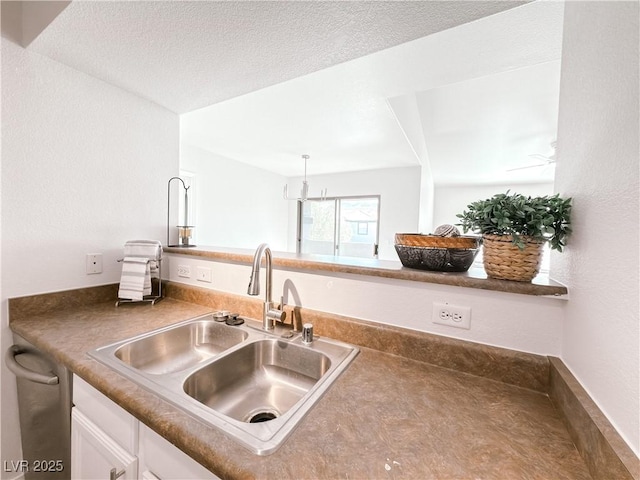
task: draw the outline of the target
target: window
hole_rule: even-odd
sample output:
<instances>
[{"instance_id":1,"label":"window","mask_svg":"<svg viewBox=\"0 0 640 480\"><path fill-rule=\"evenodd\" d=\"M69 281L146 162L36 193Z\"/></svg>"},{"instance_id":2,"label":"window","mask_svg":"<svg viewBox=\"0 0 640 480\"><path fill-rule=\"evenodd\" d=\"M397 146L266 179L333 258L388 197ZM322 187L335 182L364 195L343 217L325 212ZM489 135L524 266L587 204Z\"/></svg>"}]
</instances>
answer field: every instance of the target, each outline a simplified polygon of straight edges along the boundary
<instances>
[{"instance_id":1,"label":"window","mask_svg":"<svg viewBox=\"0 0 640 480\"><path fill-rule=\"evenodd\" d=\"M370 258L377 257L380 197L375 195L367 197L338 197L326 199L310 199L299 204L298 219L298 252L305 253Z\"/></svg>"}]
</instances>

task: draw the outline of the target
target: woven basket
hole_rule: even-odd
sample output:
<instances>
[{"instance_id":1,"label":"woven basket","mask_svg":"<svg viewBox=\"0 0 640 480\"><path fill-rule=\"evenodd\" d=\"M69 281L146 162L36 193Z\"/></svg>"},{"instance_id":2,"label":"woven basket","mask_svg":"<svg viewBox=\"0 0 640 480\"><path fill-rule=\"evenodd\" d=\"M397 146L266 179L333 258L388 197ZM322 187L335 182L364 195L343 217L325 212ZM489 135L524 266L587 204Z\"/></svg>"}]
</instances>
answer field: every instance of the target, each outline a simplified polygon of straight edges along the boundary
<instances>
[{"instance_id":1,"label":"woven basket","mask_svg":"<svg viewBox=\"0 0 640 480\"><path fill-rule=\"evenodd\" d=\"M483 239L484 248L483 253L484 268L489 278L529 282L538 274L541 263L544 241L536 240L529 237L522 237L526 247L522 251L512 243L512 235L498 235L484 234Z\"/></svg>"}]
</instances>

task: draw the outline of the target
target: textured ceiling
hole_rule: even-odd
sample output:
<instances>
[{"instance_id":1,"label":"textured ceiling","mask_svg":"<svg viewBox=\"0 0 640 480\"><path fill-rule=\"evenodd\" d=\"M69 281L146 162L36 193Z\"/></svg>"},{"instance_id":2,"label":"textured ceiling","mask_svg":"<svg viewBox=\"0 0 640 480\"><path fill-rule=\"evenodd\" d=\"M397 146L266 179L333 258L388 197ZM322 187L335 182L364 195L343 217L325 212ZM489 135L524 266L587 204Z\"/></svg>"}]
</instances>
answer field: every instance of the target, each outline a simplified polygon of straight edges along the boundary
<instances>
[{"instance_id":1,"label":"textured ceiling","mask_svg":"<svg viewBox=\"0 0 640 480\"><path fill-rule=\"evenodd\" d=\"M415 165L430 166L436 183L459 183L552 181L553 169L507 170L532 163L530 153L548 154L556 132L563 2L485 1L90 1L72 1L27 48L181 113L181 142L290 177L302 174L300 154L310 153L309 175ZM39 9L23 8L23 15Z\"/></svg>"},{"instance_id":2,"label":"textured ceiling","mask_svg":"<svg viewBox=\"0 0 640 480\"><path fill-rule=\"evenodd\" d=\"M310 154L309 175L403 166L430 165L435 183L460 184L502 182L549 182L553 180L553 169L507 170L534 164L530 154L551 155L550 146L556 135L563 14L563 4L558 2L536 2L390 48L183 115L181 119L181 141L211 152L288 176L300 176L304 168L299 155Z\"/></svg>"},{"instance_id":3,"label":"textured ceiling","mask_svg":"<svg viewBox=\"0 0 640 480\"><path fill-rule=\"evenodd\" d=\"M178 113L184 113L290 79L517 6L527 2L511 1L179 1L74 1L30 44L30 49L151 100Z\"/></svg>"}]
</instances>

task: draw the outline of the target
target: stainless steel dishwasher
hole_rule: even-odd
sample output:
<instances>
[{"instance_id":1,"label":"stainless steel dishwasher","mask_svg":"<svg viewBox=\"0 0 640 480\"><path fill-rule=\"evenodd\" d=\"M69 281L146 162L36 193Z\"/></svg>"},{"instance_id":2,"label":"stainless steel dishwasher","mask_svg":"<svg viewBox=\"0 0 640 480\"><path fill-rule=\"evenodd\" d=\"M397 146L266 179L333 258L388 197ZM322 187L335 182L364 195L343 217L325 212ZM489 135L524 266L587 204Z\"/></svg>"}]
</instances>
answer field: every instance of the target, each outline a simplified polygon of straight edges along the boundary
<instances>
[{"instance_id":1,"label":"stainless steel dishwasher","mask_svg":"<svg viewBox=\"0 0 640 480\"><path fill-rule=\"evenodd\" d=\"M6 352L5 361L8 368L16 375L23 456L23 460L14 462L12 466L16 471L24 474L26 480L50 479L55 480L69 480L70 474L72 384L70 371L58 364L48 355L37 349L24 339L14 333L13 337L14 343Z\"/></svg>"}]
</instances>

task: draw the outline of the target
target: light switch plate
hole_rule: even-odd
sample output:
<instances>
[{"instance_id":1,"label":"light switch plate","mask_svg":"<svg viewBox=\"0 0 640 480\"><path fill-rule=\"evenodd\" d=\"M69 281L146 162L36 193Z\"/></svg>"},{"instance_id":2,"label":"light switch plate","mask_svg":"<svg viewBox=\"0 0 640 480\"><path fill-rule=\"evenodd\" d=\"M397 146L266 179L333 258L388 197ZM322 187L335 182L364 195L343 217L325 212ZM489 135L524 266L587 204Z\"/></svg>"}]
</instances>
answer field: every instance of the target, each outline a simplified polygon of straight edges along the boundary
<instances>
[{"instance_id":1,"label":"light switch plate","mask_svg":"<svg viewBox=\"0 0 640 480\"><path fill-rule=\"evenodd\" d=\"M196 278L197 280L202 282L211 283L212 281L212 275L211 268L203 267L197 267L196 274Z\"/></svg>"}]
</instances>

